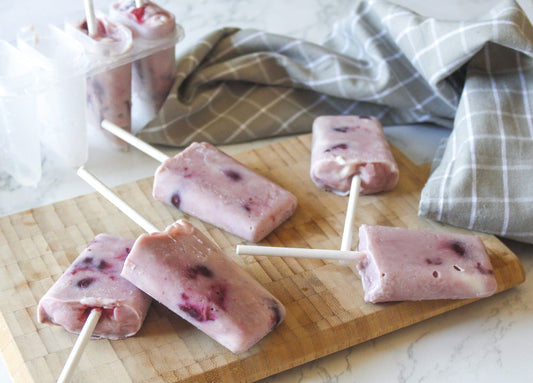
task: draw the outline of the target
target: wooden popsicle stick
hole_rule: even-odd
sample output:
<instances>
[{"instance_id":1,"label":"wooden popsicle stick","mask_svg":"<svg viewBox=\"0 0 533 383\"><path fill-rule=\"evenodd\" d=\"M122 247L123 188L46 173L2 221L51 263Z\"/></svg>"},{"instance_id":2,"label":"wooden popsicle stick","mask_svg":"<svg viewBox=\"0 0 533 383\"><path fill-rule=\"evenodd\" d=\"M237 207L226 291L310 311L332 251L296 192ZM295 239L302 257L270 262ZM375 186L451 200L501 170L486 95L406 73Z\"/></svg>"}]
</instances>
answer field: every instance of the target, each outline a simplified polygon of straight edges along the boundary
<instances>
[{"instance_id":1,"label":"wooden popsicle stick","mask_svg":"<svg viewBox=\"0 0 533 383\"><path fill-rule=\"evenodd\" d=\"M73 373L82 354L102 314L102 310L97 308L92 309L76 341L57 381L59 383L63 383L68 381Z\"/></svg>"},{"instance_id":2,"label":"wooden popsicle stick","mask_svg":"<svg viewBox=\"0 0 533 383\"><path fill-rule=\"evenodd\" d=\"M93 36L97 34L97 23L94 8L93 1L91 0L84 0L84 5L87 24L88 32L89 36Z\"/></svg>"},{"instance_id":3,"label":"wooden popsicle stick","mask_svg":"<svg viewBox=\"0 0 533 383\"><path fill-rule=\"evenodd\" d=\"M352 241L354 226L355 216L355 212L359 195L360 185L361 181L359 175L354 175L352 179L348 203L347 208L344 228L342 238L341 246L340 250L347 251L351 250L352 245Z\"/></svg>"},{"instance_id":4,"label":"wooden popsicle stick","mask_svg":"<svg viewBox=\"0 0 533 383\"><path fill-rule=\"evenodd\" d=\"M160 232L153 224L148 221L127 204L95 176L82 166L78 169L77 174L97 191L142 228L149 233Z\"/></svg>"},{"instance_id":5,"label":"wooden popsicle stick","mask_svg":"<svg viewBox=\"0 0 533 383\"><path fill-rule=\"evenodd\" d=\"M143 6L144 5L144 1L142 0L135 0L136 8L139 8Z\"/></svg>"},{"instance_id":6,"label":"wooden popsicle stick","mask_svg":"<svg viewBox=\"0 0 533 383\"><path fill-rule=\"evenodd\" d=\"M169 157L164 153L160 151L136 137L132 134L123 129L107 120L103 120L101 126L106 130L138 149L160 162L166 161Z\"/></svg>"},{"instance_id":7,"label":"wooden popsicle stick","mask_svg":"<svg viewBox=\"0 0 533 383\"><path fill-rule=\"evenodd\" d=\"M280 257L310 258L351 261L358 261L362 255L362 253L354 251L331 250L323 249L295 248L262 246L246 245L236 245L236 254L241 255L245 254L250 255L273 256Z\"/></svg>"}]
</instances>

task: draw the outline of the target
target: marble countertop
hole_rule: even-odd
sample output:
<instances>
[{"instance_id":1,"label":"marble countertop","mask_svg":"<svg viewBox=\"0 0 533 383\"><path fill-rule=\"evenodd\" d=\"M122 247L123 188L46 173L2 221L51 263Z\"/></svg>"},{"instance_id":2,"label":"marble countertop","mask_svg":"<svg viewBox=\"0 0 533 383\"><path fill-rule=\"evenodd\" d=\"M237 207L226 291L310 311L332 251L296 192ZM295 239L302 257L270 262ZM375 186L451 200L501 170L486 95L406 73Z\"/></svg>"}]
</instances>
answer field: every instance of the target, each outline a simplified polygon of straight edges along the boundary
<instances>
[{"instance_id":1,"label":"marble countertop","mask_svg":"<svg viewBox=\"0 0 533 383\"><path fill-rule=\"evenodd\" d=\"M268 378L264 382L437 382L533 382L533 282L528 278L533 269L533 246L510 241L504 241L519 257L526 269L526 282L510 290L431 319ZM178 21L186 30L186 37L177 50L185 49L206 33L224 26L251 27L320 43L335 22L356 6L354 1L300 0L287 1L277 0L186 0L176 1L159 0L160 4L176 14ZM0 173L0 217L92 192L91 188L77 177L74 170L63 165L51 154L44 154L43 161L43 177L37 187L22 187L5 174ZM138 151L115 152L97 139L90 141L90 154L87 167L107 184L112 186L151 176L157 163ZM18 28L33 23L42 24L46 22L61 25L66 15L82 11L82 1L56 0L52 3L33 0L23 0L4 4L0 19L0 39L13 40ZM390 141L417 163L429 162L440 140L448 135L449 131L429 126L385 127ZM418 8L421 12L440 14L450 18L460 14L462 18L479 11L490 2L477 0L448 2L444 9L439 1L397 0ZM222 148L231 154L265 144L271 139L249 143L226 146ZM2 361L0 365L0 382L11 382ZM105 9L111 1L94 0L95 7ZM160 148L171 156L179 150L174 148ZM464 6L464 11L452 10Z\"/></svg>"}]
</instances>

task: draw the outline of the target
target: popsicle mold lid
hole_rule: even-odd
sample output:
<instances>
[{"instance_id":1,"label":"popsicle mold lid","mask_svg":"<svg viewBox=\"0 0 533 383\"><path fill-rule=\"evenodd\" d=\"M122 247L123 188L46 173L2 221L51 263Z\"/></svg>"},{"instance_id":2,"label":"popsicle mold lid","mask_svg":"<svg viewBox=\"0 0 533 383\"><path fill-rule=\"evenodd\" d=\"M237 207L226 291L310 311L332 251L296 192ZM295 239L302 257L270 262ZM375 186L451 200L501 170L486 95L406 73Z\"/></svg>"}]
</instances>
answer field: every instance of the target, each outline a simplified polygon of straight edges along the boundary
<instances>
[{"instance_id":1,"label":"popsicle mold lid","mask_svg":"<svg viewBox=\"0 0 533 383\"><path fill-rule=\"evenodd\" d=\"M83 26L85 20L84 16L72 17L65 22L65 32L82 44L89 66L86 71L87 75L91 75L109 70L138 60L163 50L173 47L184 38L184 31L180 24L174 23L175 27L173 32L162 38L156 39L147 39L137 35L134 37L131 29L127 26L109 17L98 11L96 13L99 29L111 27L115 38L108 40L104 38L96 39L90 37L79 28Z\"/></svg>"},{"instance_id":2,"label":"popsicle mold lid","mask_svg":"<svg viewBox=\"0 0 533 383\"><path fill-rule=\"evenodd\" d=\"M8 42L0 40L0 57L2 61L0 65L0 97L9 94L19 96L24 93L35 93L59 81L65 81L74 76L85 75L89 76L98 73L106 71L151 55L157 52L173 47L184 38L184 29L172 19L174 28L166 36L159 38L144 38L138 34L134 37L131 29L119 21L113 19L98 11L97 19L103 22L103 26L112 26L115 38L107 40L94 40L78 28L85 20L83 16L77 15L69 17L65 22L64 30L53 24L41 25L31 25L20 29L17 34L16 47ZM12 62L16 60L16 70L4 70L6 64ZM46 72L36 75L30 72L38 70Z\"/></svg>"},{"instance_id":3,"label":"popsicle mold lid","mask_svg":"<svg viewBox=\"0 0 533 383\"><path fill-rule=\"evenodd\" d=\"M28 26L20 29L17 34L17 46L19 50L43 69L53 71L74 71L75 68L82 68L86 64L82 45L77 41L55 25L49 24L44 26Z\"/></svg>"},{"instance_id":4,"label":"popsicle mold lid","mask_svg":"<svg viewBox=\"0 0 533 383\"><path fill-rule=\"evenodd\" d=\"M17 47L26 58L26 61L32 62L36 76L36 84L35 93L46 90L65 81L70 81L75 77L84 76L88 69L90 64L85 55L82 44L54 25L49 24L44 26L30 26L20 29L17 35Z\"/></svg>"}]
</instances>

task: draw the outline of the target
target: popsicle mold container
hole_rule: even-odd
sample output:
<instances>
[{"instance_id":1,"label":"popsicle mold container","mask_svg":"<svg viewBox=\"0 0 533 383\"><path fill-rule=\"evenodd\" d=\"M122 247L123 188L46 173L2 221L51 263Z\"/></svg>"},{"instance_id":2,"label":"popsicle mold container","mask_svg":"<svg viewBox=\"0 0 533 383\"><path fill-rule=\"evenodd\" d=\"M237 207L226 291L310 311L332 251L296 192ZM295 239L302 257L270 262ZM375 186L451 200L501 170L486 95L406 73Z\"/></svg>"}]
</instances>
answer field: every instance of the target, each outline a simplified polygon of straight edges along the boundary
<instances>
[{"instance_id":1,"label":"popsicle mold container","mask_svg":"<svg viewBox=\"0 0 533 383\"><path fill-rule=\"evenodd\" d=\"M0 40L0 171L4 171L10 174L22 184L33 184L41 178L41 158L36 115L34 113L36 101L32 91L35 81L35 77L31 66L19 51L6 42Z\"/></svg>"},{"instance_id":2,"label":"popsicle mold container","mask_svg":"<svg viewBox=\"0 0 533 383\"><path fill-rule=\"evenodd\" d=\"M34 139L53 150L68 166L79 166L86 161L88 152L87 137L85 130L85 98L86 90L84 73L87 66L82 47L74 40L66 36L64 32L52 25L38 28L34 27L23 29L18 33L17 46L26 59L34 65L35 84L33 91L33 97L36 105L35 114L36 119ZM25 130L28 126L21 125L18 129Z\"/></svg>"},{"instance_id":3,"label":"popsicle mold container","mask_svg":"<svg viewBox=\"0 0 533 383\"><path fill-rule=\"evenodd\" d=\"M102 105L90 104L91 97L104 86L120 83L124 91L123 102L126 106L124 120L129 124L146 124L155 115L138 117L142 122L137 122L130 117L132 102L141 103L143 99L131 94L131 66L136 62L157 53L174 48L185 34L179 23L173 32L159 39L146 39L139 35L134 36L129 28L114 21L124 33L125 37L115 44L99 44L78 28L83 22L83 15L66 21L63 28L52 25L27 27L19 31L16 42L0 41L0 175L5 172L21 185L36 186L41 177L42 154L45 148L55 154L67 165L75 167L85 164L88 154L88 130L99 124L101 119L109 117L99 109L101 105L109 108L110 103L104 100ZM97 19L107 18L102 13L97 12ZM98 134L105 134L98 127ZM143 109L143 105L137 105L138 109ZM128 130L132 126L122 126Z\"/></svg>"}]
</instances>

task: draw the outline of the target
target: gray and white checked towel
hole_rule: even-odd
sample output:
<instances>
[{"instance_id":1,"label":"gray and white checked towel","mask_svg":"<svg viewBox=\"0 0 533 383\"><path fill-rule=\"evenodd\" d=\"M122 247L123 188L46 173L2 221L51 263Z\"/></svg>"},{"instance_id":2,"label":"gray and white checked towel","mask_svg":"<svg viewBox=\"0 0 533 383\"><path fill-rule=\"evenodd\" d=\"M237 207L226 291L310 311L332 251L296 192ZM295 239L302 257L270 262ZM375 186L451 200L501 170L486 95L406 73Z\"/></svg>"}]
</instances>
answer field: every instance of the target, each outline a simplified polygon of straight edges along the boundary
<instances>
[{"instance_id":1,"label":"gray and white checked towel","mask_svg":"<svg viewBox=\"0 0 533 383\"><path fill-rule=\"evenodd\" d=\"M430 122L453 129L449 139L438 153L429 179L422 192L419 214L448 224L533 243L533 29L526 15L514 1L504 0L484 16L468 21L443 21L423 17L399 6L383 1L360 1L353 14L337 23L328 39L320 45L254 30L222 29L210 34L179 60L176 82L159 116L139 133L140 138L153 143L180 146L203 140L218 144L245 141L271 136L309 132L313 121L319 115L346 114L375 115L386 125Z\"/></svg>"}]
</instances>

